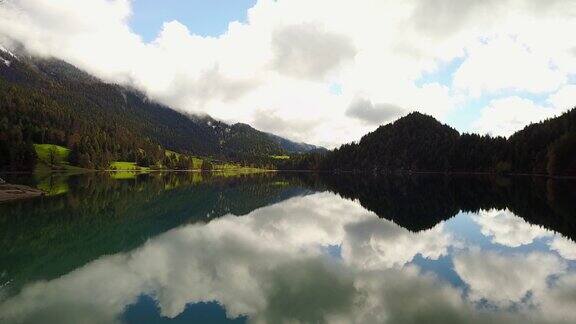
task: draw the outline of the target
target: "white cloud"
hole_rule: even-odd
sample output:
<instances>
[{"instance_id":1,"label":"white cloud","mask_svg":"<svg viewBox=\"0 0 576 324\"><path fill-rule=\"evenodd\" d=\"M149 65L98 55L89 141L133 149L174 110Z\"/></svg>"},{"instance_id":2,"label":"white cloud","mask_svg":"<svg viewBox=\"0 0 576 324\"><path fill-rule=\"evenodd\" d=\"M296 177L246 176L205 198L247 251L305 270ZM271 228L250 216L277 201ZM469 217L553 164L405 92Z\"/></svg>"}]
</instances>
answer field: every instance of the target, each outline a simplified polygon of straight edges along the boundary
<instances>
[{"instance_id":1,"label":"white cloud","mask_svg":"<svg viewBox=\"0 0 576 324\"><path fill-rule=\"evenodd\" d=\"M576 107L576 85L566 85L550 96L548 100L552 106L556 108L557 110L562 111L570 109Z\"/></svg>"},{"instance_id":2,"label":"white cloud","mask_svg":"<svg viewBox=\"0 0 576 324\"><path fill-rule=\"evenodd\" d=\"M539 303L541 307L542 319L547 319L551 321L564 322L576 322L576 315L574 311L574 305L576 302L576 297L574 293L576 289L576 274L572 273L567 274L559 277L557 281L553 282L547 294L543 294L539 300Z\"/></svg>"},{"instance_id":3,"label":"white cloud","mask_svg":"<svg viewBox=\"0 0 576 324\"><path fill-rule=\"evenodd\" d=\"M536 93L544 93L554 91L567 81L566 73L551 66L550 58L531 50L527 45L508 37L480 42L469 48L467 57L454 75L454 83L456 87L469 91L475 96L480 96L483 92L493 93L506 90L526 91Z\"/></svg>"},{"instance_id":4,"label":"white cloud","mask_svg":"<svg viewBox=\"0 0 576 324\"><path fill-rule=\"evenodd\" d=\"M511 308L513 313L522 313L523 322L543 323L547 322L570 323L576 321L576 313L573 306L575 301L576 276L573 271L569 269L567 262L559 258L554 254L538 252L511 255L475 250L463 252L454 258L455 270L465 283L469 285L470 291L467 298L475 302L487 303L505 309ZM568 248L568 242L563 242L556 245L562 249Z\"/></svg>"},{"instance_id":5,"label":"white cloud","mask_svg":"<svg viewBox=\"0 0 576 324\"><path fill-rule=\"evenodd\" d=\"M566 82L567 75L576 72L573 37L567 31L576 29L576 3L572 1L507 0L501 1L438 1L432 5L426 0L392 1L366 0L354 1L260 0L249 10L247 23L232 22L225 33L217 37L200 37L178 21L166 22L155 41L146 43L130 29L131 2L127 0L9 0L0 5L0 42L8 46L8 38L18 40L34 53L62 58L106 80L136 86L152 97L180 110L207 113L223 120L251 123L264 113L287 121L279 124L260 122L270 131L296 139L331 146L356 139L375 128L347 113L353 98L363 98L376 106L383 103L407 110L419 110L442 119L462 103L458 89L480 92L499 92L506 88L537 92L553 91ZM448 62L456 58L465 58L452 88L433 83L417 86L415 82L423 73L436 71L440 62ZM515 109L525 123L542 117L525 105ZM303 119L312 120L305 132L291 131L289 126ZM342 94L330 94L328 88L333 82L342 85Z\"/></svg>"},{"instance_id":6,"label":"white cloud","mask_svg":"<svg viewBox=\"0 0 576 324\"><path fill-rule=\"evenodd\" d=\"M422 232L414 233L389 221L375 218L347 225L346 230L347 234L342 246L342 253L345 261L363 269L386 269L394 267L401 268L411 261L419 253L425 258L436 260L447 253L447 249L453 242L452 237L444 231L443 222L433 228Z\"/></svg>"},{"instance_id":7,"label":"white cloud","mask_svg":"<svg viewBox=\"0 0 576 324\"><path fill-rule=\"evenodd\" d=\"M504 255L493 252L469 251L457 255L454 259L454 268L460 277L470 288L469 296L470 300L477 302L484 300L497 306L506 308L515 304L530 303L536 301L548 291L547 279L551 276L565 273L567 267L566 263L554 255L534 252L529 254ZM524 300L533 294L532 300Z\"/></svg>"},{"instance_id":8,"label":"white cloud","mask_svg":"<svg viewBox=\"0 0 576 324\"><path fill-rule=\"evenodd\" d=\"M405 110L393 104L383 103L379 103L375 104L368 100L361 98L356 98L350 105L346 112L347 115L360 120L367 124L379 125L385 122L391 121L391 119L399 117L406 112Z\"/></svg>"},{"instance_id":9,"label":"white cloud","mask_svg":"<svg viewBox=\"0 0 576 324\"><path fill-rule=\"evenodd\" d=\"M350 40L342 35L323 31L319 26L310 24L288 26L277 29L273 32L271 45L274 56L272 64L275 70L283 74L299 78L306 78L314 80L323 78L334 69L338 67L347 60L351 60L354 57L356 50Z\"/></svg>"},{"instance_id":10,"label":"white cloud","mask_svg":"<svg viewBox=\"0 0 576 324\"><path fill-rule=\"evenodd\" d=\"M576 243L569 239L556 235L553 240L549 243L550 249L558 252L563 259L572 260L576 260Z\"/></svg>"},{"instance_id":11,"label":"white cloud","mask_svg":"<svg viewBox=\"0 0 576 324\"><path fill-rule=\"evenodd\" d=\"M472 124L473 130L482 134L487 134L495 136L510 136L515 132L520 130L532 122L541 121L556 116L559 111L553 108L540 106L529 100L516 96L499 99L491 101L489 105L481 110L481 116Z\"/></svg>"},{"instance_id":12,"label":"white cloud","mask_svg":"<svg viewBox=\"0 0 576 324\"><path fill-rule=\"evenodd\" d=\"M555 117L576 106L576 85L567 84L563 86L555 92L549 95L546 101L542 104L536 104L532 100L515 96L501 98L493 100L485 107L480 110L480 116L472 125L472 130L479 133L500 136L510 136L515 132L520 130L531 123L542 121L546 119Z\"/></svg>"},{"instance_id":13,"label":"white cloud","mask_svg":"<svg viewBox=\"0 0 576 324\"><path fill-rule=\"evenodd\" d=\"M472 216L472 219L481 226L481 234L492 237L492 242L504 245L510 247L518 247L522 245L530 244L536 239L554 235L552 232L542 227L530 224L525 221L508 210L494 210L486 211L482 210L477 214Z\"/></svg>"}]
</instances>

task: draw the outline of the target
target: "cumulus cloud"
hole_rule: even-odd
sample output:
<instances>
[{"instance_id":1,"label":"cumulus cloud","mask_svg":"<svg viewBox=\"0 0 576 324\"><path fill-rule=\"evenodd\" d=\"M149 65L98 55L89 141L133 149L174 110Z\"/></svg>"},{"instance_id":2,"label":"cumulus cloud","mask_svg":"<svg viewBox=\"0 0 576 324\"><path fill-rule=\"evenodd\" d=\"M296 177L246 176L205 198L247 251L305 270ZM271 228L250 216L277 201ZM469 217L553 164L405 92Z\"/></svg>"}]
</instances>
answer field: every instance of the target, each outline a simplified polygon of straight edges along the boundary
<instances>
[{"instance_id":1,"label":"cumulus cloud","mask_svg":"<svg viewBox=\"0 0 576 324\"><path fill-rule=\"evenodd\" d=\"M506 90L528 91L535 93L543 93L553 91L567 81L566 74L550 65L549 58L542 54L533 52L528 46L508 37L503 39L497 39L480 42L470 49L468 56L456 72L454 78L454 85L467 90L477 97L484 92L494 92Z\"/></svg>"},{"instance_id":2,"label":"cumulus cloud","mask_svg":"<svg viewBox=\"0 0 576 324\"><path fill-rule=\"evenodd\" d=\"M257 128L263 130L269 130L278 134L282 134L290 138L305 138L313 127L318 122L317 120L313 120L301 118L294 119L290 118L283 118L277 115L275 111L258 110L254 115L252 125Z\"/></svg>"},{"instance_id":3,"label":"cumulus cloud","mask_svg":"<svg viewBox=\"0 0 576 324\"><path fill-rule=\"evenodd\" d=\"M569 268L565 261L550 253L534 252L523 254L506 255L493 252L475 250L465 252L454 257L455 270L470 288L469 298L473 301L506 309L511 309L513 313L519 313L523 315L521 322L543 323L548 322L569 323L576 321L576 314L573 307L575 301L574 290L576 286L576 275Z\"/></svg>"},{"instance_id":4,"label":"cumulus cloud","mask_svg":"<svg viewBox=\"0 0 576 324\"><path fill-rule=\"evenodd\" d=\"M570 260L576 260L576 243L569 239L560 236L556 236L551 242L549 242L550 249L555 251L559 253L559 255L565 259Z\"/></svg>"},{"instance_id":5,"label":"cumulus cloud","mask_svg":"<svg viewBox=\"0 0 576 324\"><path fill-rule=\"evenodd\" d=\"M212 68L201 72L195 80L191 76L186 74L180 73L175 74L167 89L166 93L162 95L165 102L168 102L177 107L184 106L190 104L196 107L202 108L209 101L216 99L226 103L237 99L258 86L258 81L247 79L233 79L221 74L218 65ZM182 102L178 101L180 93L189 93L194 100L187 99Z\"/></svg>"},{"instance_id":6,"label":"cumulus cloud","mask_svg":"<svg viewBox=\"0 0 576 324\"><path fill-rule=\"evenodd\" d=\"M425 34L435 37L445 37L454 33L458 32L467 25L481 24L485 25L493 20L495 16L494 13L502 7L498 5L503 1L488 0L486 1L470 1L466 0L462 1L439 0L437 1L422 1L412 13L412 21L417 30Z\"/></svg>"},{"instance_id":7,"label":"cumulus cloud","mask_svg":"<svg viewBox=\"0 0 576 324\"><path fill-rule=\"evenodd\" d=\"M508 210L494 210L486 211L482 210L471 218L481 226L481 234L492 237L492 242L504 245L510 247L518 247L522 245L530 244L536 239L554 235L553 233L542 227L530 224L525 221Z\"/></svg>"},{"instance_id":8,"label":"cumulus cloud","mask_svg":"<svg viewBox=\"0 0 576 324\"><path fill-rule=\"evenodd\" d=\"M342 35L327 32L320 29L317 25L309 24L303 24L284 27L273 32L271 45L274 57L272 63L274 68L281 73L294 77L312 79L321 79L326 76L329 72L338 67L347 60L353 59L356 50L352 44L350 39Z\"/></svg>"},{"instance_id":9,"label":"cumulus cloud","mask_svg":"<svg viewBox=\"0 0 576 324\"><path fill-rule=\"evenodd\" d=\"M541 294L546 293L548 287L547 280L551 276L565 273L567 267L566 263L554 255L535 252L525 255L504 255L493 252L469 251L456 256L454 260L454 268L460 277L470 288L469 298L473 301L478 302L485 300L494 305L506 308L516 304L528 303L529 308L531 302L537 301ZM530 294L536 295L530 300Z\"/></svg>"},{"instance_id":10,"label":"cumulus cloud","mask_svg":"<svg viewBox=\"0 0 576 324\"><path fill-rule=\"evenodd\" d=\"M437 259L447 253L447 249L453 242L452 236L444 231L442 223L429 230L417 233L411 232L391 222L378 219L370 219L368 220L347 225L347 235L342 246L343 258L349 263L364 269L385 269L394 267L401 268L411 261L418 254L429 259Z\"/></svg>"},{"instance_id":11,"label":"cumulus cloud","mask_svg":"<svg viewBox=\"0 0 576 324\"><path fill-rule=\"evenodd\" d=\"M394 104L382 103L375 104L366 99L360 98L356 98L350 105L346 112L347 115L351 117L356 118L368 124L378 125L397 117L398 117L406 111Z\"/></svg>"},{"instance_id":12,"label":"cumulus cloud","mask_svg":"<svg viewBox=\"0 0 576 324\"><path fill-rule=\"evenodd\" d=\"M571 240L541 226L530 224L530 223L515 215L507 209L503 210L492 210L482 210L470 217L481 227L480 230L482 234L491 238L491 242L513 248L517 248L522 246L531 244L536 240L541 239L545 239L550 250L558 253L564 260L576 260L576 243Z\"/></svg>"},{"instance_id":13,"label":"cumulus cloud","mask_svg":"<svg viewBox=\"0 0 576 324\"><path fill-rule=\"evenodd\" d=\"M536 105L533 101L516 96L506 98L498 99L491 101L489 105L481 110L481 114L478 120L473 123L473 129L479 133L497 136L510 136L515 132L520 130L532 122L541 121L553 117L560 112L553 108Z\"/></svg>"},{"instance_id":14,"label":"cumulus cloud","mask_svg":"<svg viewBox=\"0 0 576 324\"><path fill-rule=\"evenodd\" d=\"M553 282L547 294L542 295L539 302L542 307L542 317L560 322L572 322L576 321L576 315L573 310L576 299L574 292L576 288L576 276L573 272L559 277L557 281Z\"/></svg>"},{"instance_id":15,"label":"cumulus cloud","mask_svg":"<svg viewBox=\"0 0 576 324\"><path fill-rule=\"evenodd\" d=\"M548 102L559 111L567 110L576 107L576 85L566 85L553 94L548 98Z\"/></svg>"},{"instance_id":16,"label":"cumulus cloud","mask_svg":"<svg viewBox=\"0 0 576 324\"><path fill-rule=\"evenodd\" d=\"M147 43L130 29L131 2L127 0L61 0L8 0L0 5L0 43L9 47L13 40L21 43L34 54L61 58L105 80L134 86L156 99L183 111L208 114L226 121L251 123L264 111L289 121L313 119L306 132L291 132L286 125L267 124L266 131L277 132L297 140L332 146L358 138L375 127L375 123L367 124L365 120L375 116L385 120L388 116L380 112L383 108L398 107L423 111L446 122L449 113L478 93L500 93L507 89L549 94L567 83L568 76L576 72L576 58L568 31L576 29L576 4L572 1L507 0L503 1L439 1L411 0L399 2L370 0L350 1L260 0L248 12L246 23L232 22L224 34L214 37L200 37L178 21L166 22L155 40ZM453 84L416 83L424 72L437 72L442 63L462 58L463 62L455 74ZM342 85L342 92L336 96L327 90L333 82ZM372 103L361 108L349 104L359 97ZM534 121L541 117L528 109L524 122ZM495 131L486 127L478 131Z\"/></svg>"}]
</instances>

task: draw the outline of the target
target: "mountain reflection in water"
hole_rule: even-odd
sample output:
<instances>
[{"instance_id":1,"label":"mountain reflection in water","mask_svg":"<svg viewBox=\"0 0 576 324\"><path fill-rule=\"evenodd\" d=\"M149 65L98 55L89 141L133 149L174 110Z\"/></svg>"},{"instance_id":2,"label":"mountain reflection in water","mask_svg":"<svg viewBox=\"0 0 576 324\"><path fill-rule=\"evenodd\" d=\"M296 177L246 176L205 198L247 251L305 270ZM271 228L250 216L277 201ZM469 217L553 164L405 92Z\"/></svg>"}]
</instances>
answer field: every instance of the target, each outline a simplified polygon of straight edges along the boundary
<instances>
[{"instance_id":1,"label":"mountain reflection in water","mask_svg":"<svg viewBox=\"0 0 576 324\"><path fill-rule=\"evenodd\" d=\"M68 189L59 195L0 206L1 235L0 264L1 274L0 321L11 323L90 323L221 322L229 321L259 323L351 323L576 322L576 243L576 198L571 182L529 178L507 179L438 176L378 177L285 174L230 178L206 177L199 179L197 174L146 175L122 182L103 175L76 176L65 180Z\"/></svg>"}]
</instances>

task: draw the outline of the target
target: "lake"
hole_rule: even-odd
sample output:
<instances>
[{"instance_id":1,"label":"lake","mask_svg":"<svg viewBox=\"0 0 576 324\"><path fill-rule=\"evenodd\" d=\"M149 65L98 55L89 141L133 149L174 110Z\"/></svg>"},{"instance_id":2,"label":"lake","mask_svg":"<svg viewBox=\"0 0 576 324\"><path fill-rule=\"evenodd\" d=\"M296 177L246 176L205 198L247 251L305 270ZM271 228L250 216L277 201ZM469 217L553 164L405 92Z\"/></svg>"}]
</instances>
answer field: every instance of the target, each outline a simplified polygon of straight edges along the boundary
<instances>
[{"instance_id":1,"label":"lake","mask_svg":"<svg viewBox=\"0 0 576 324\"><path fill-rule=\"evenodd\" d=\"M309 174L288 173L235 176L227 174L174 173L128 174L94 173L74 176L54 175L45 178L7 177L12 182L32 185L48 192L48 196L0 205L0 323L465 323L575 323L576 317L576 192L573 181L526 177L510 178L433 175L389 176Z\"/></svg>"}]
</instances>

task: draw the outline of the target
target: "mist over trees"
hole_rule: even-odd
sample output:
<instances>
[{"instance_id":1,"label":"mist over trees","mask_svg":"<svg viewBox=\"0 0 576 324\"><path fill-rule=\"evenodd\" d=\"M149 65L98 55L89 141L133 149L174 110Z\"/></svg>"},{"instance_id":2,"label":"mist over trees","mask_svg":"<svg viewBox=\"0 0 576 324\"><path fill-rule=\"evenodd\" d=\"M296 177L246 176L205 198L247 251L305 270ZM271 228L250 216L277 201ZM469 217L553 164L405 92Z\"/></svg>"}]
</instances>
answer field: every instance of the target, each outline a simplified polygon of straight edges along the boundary
<instances>
[{"instance_id":1,"label":"mist over trees","mask_svg":"<svg viewBox=\"0 0 576 324\"><path fill-rule=\"evenodd\" d=\"M38 158L33 144L55 144L70 149L67 163L87 169L107 169L113 161L130 161L140 166L161 167L173 169L212 169L212 164L199 165L192 157L200 156L270 169L368 172L375 173L398 172L453 172L518 173L556 175L576 175L576 110L569 111L558 117L528 126L508 138L463 134L429 116L415 112L366 134L359 142L346 144L332 151L301 143L297 143L259 131L246 124L229 125L211 118L185 115L149 100L139 92L116 85L105 83L62 61L25 58L13 61L9 66L0 65L0 170L27 171L32 170ZM57 156L53 154L51 162L57 162Z\"/></svg>"},{"instance_id":2,"label":"mist over trees","mask_svg":"<svg viewBox=\"0 0 576 324\"><path fill-rule=\"evenodd\" d=\"M130 161L142 166L161 166L188 170L192 163L190 156L201 156L235 162L248 162L247 157L278 155L314 148L262 132L244 124L229 125L207 116L188 116L152 101L139 92L116 85L105 83L62 61L33 58L22 56L8 66L0 64L0 170L31 170L36 160L33 144L54 144L70 148L69 164L91 169L105 169L114 161ZM168 150L181 154L182 158L166 158Z\"/></svg>"}]
</instances>

